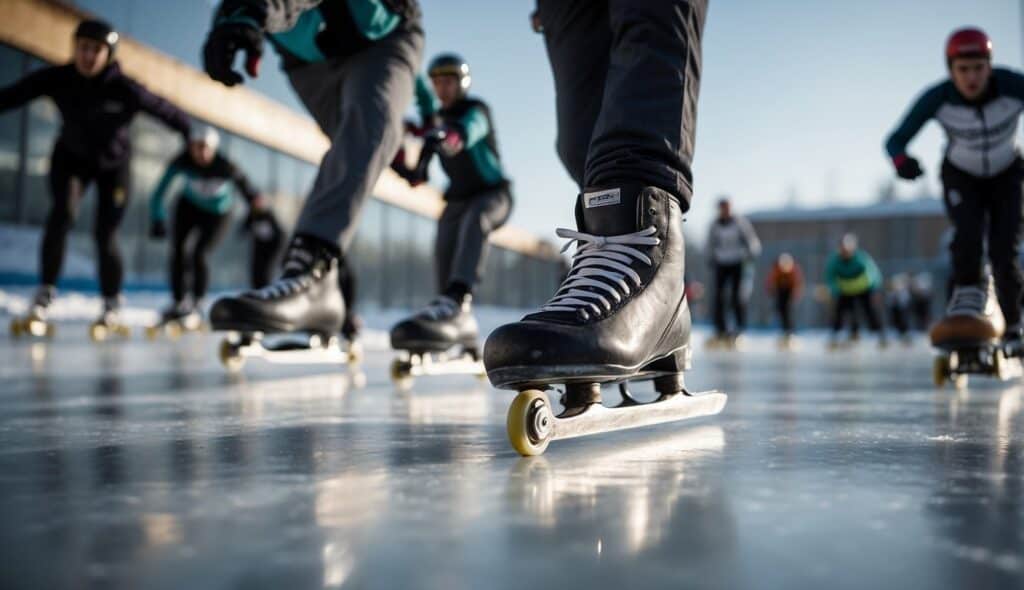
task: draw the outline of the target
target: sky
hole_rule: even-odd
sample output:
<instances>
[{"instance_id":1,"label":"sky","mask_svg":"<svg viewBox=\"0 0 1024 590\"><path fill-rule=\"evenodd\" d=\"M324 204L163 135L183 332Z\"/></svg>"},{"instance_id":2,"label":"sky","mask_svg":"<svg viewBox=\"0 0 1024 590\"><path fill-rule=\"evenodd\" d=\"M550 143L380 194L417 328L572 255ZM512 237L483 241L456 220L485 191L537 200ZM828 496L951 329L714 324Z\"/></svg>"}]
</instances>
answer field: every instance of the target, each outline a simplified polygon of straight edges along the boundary
<instances>
[{"instance_id":1,"label":"sky","mask_svg":"<svg viewBox=\"0 0 1024 590\"><path fill-rule=\"evenodd\" d=\"M1023 65L1021 0L711 0L703 41L704 58L698 112L693 204L686 229L702 237L719 195L729 195L742 213L795 205L803 207L868 203L875 199L881 185L895 177L881 147L885 137L919 92L946 76L943 47L951 30L968 24L983 27L993 39L996 63L1018 69ZM517 204L511 222L553 240L555 227L573 227L572 207L577 189L562 167L555 152L554 89L542 37L532 32L527 22L534 0L422 0L427 35L426 58L443 51L457 51L472 65L473 93L491 104L504 164L513 184ZM213 5L210 0L89 0L76 3L113 21L126 33L196 66ZM943 141L941 130L931 122L909 148L923 163L928 176L916 183L898 182L898 194L904 198L939 193L937 174ZM301 111L301 107L271 59L252 87Z\"/></svg>"}]
</instances>

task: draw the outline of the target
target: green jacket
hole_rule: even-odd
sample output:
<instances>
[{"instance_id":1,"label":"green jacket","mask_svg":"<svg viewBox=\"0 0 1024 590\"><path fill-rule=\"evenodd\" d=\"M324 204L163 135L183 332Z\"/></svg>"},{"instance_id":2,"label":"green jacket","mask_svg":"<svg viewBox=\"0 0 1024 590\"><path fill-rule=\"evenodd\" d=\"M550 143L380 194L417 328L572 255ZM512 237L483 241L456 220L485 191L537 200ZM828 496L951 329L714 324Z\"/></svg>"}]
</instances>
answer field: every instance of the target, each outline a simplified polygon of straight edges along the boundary
<instances>
[{"instance_id":1,"label":"green jacket","mask_svg":"<svg viewBox=\"0 0 1024 590\"><path fill-rule=\"evenodd\" d=\"M882 275L876 264L869 254L862 250L856 250L850 258L843 258L838 252L833 254L826 265L825 278L828 285L834 296L850 296L859 295L876 289L882 284Z\"/></svg>"}]
</instances>

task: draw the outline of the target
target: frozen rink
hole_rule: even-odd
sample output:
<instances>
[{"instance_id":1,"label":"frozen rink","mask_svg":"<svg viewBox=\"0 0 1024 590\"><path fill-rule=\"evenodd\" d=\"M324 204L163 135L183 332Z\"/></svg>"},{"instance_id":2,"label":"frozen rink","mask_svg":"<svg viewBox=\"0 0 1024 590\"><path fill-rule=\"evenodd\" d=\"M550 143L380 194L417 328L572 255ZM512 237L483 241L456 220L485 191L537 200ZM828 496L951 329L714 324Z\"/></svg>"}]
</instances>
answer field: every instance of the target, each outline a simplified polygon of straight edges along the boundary
<instances>
[{"instance_id":1,"label":"frozen rink","mask_svg":"<svg viewBox=\"0 0 1024 590\"><path fill-rule=\"evenodd\" d=\"M878 351L869 340L849 352L825 353L821 335L806 337L799 352L778 353L770 337L753 337L742 354L698 351L689 383L694 389L720 388L731 396L722 416L552 444L543 457L522 460L507 443L503 418L513 392L497 391L472 377L422 378L409 393L392 389L379 332L361 368L273 366L252 360L238 378L227 375L216 360L216 336L199 334L178 341L89 343L84 323L71 321L50 342L0 339L0 498L1 588L291 589L348 587L355 588L1019 588L1024 587L1024 443L1020 385L974 380L968 392L934 391L926 345Z\"/></svg>"}]
</instances>

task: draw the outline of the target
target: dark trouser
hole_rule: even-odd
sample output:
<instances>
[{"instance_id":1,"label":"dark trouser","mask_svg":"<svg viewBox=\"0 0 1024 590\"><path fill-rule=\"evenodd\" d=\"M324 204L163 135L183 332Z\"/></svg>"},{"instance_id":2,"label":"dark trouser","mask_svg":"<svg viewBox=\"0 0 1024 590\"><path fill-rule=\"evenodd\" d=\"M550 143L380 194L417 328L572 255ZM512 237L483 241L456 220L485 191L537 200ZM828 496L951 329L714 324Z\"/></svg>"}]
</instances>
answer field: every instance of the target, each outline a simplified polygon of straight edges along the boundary
<instances>
[{"instance_id":1,"label":"dark trouser","mask_svg":"<svg viewBox=\"0 0 1024 590\"><path fill-rule=\"evenodd\" d=\"M1022 193L1024 189L1024 162L1018 159L1009 169L992 178L981 178L965 173L947 162L943 162L942 173L946 211L955 229L951 247L953 267L953 284L958 285L978 285L985 280L983 257L987 238L988 253L999 302L1008 326L1020 323L1021 296L1024 291L1024 274L1019 263L1020 245L1022 237Z\"/></svg>"},{"instance_id":2,"label":"dark trouser","mask_svg":"<svg viewBox=\"0 0 1024 590\"><path fill-rule=\"evenodd\" d=\"M889 307L889 321L891 326L901 335L906 335L910 328L910 318L908 306L893 303Z\"/></svg>"},{"instance_id":3,"label":"dark trouser","mask_svg":"<svg viewBox=\"0 0 1024 590\"><path fill-rule=\"evenodd\" d=\"M423 34L418 22L410 22L380 41L350 57L308 64L289 71L289 79L294 89L320 127L331 140L331 144L321 163L314 185L304 205L295 228L295 233L309 235L331 243L339 243L343 251L353 238L361 209L383 170L392 160L398 149L402 135L403 116L413 97L415 77L422 58Z\"/></svg>"},{"instance_id":4,"label":"dark trouser","mask_svg":"<svg viewBox=\"0 0 1024 590\"><path fill-rule=\"evenodd\" d=\"M745 303L741 291L741 287L743 279L743 263L721 264L715 266L714 272L715 276L714 321L717 334L725 334L727 330L727 306L733 311L736 332L742 332L745 327Z\"/></svg>"},{"instance_id":5,"label":"dark trouser","mask_svg":"<svg viewBox=\"0 0 1024 590\"><path fill-rule=\"evenodd\" d=\"M508 188L501 185L468 199L448 201L439 219L435 243L435 259L438 287L442 291L453 282L459 282L471 289L482 278L489 246L488 237L490 233L505 224L511 212L512 198Z\"/></svg>"},{"instance_id":6,"label":"dark trouser","mask_svg":"<svg viewBox=\"0 0 1024 590\"><path fill-rule=\"evenodd\" d=\"M777 289L776 296L776 309L780 319L782 329L784 333L789 334L794 332L794 325L792 317L792 305L793 293L792 289L787 288Z\"/></svg>"},{"instance_id":7,"label":"dark trouser","mask_svg":"<svg viewBox=\"0 0 1024 590\"><path fill-rule=\"evenodd\" d=\"M343 257L339 260L338 277L339 287L346 310L346 316L351 316L354 312L356 301L356 296L357 280L348 262L347 258Z\"/></svg>"},{"instance_id":8,"label":"dark trouser","mask_svg":"<svg viewBox=\"0 0 1024 590\"><path fill-rule=\"evenodd\" d=\"M701 37L707 6L707 0L538 0L538 11L555 80L558 123L558 152L569 173L581 188L607 186L629 181L660 188L678 197L685 212L693 190L691 173L701 61Z\"/></svg>"},{"instance_id":9,"label":"dark trouser","mask_svg":"<svg viewBox=\"0 0 1024 590\"><path fill-rule=\"evenodd\" d=\"M69 153L58 144L52 154L49 178L52 200L52 205L46 221L42 240L40 260L42 285L55 285L60 273L66 249L66 237L73 225L82 196L89 183L95 181L98 199L93 230L96 252L100 289L103 297L114 297L120 293L123 280L123 264L115 233L122 220L130 195L130 167L128 157L120 166L109 169L98 168Z\"/></svg>"},{"instance_id":10,"label":"dark trouser","mask_svg":"<svg viewBox=\"0 0 1024 590\"><path fill-rule=\"evenodd\" d=\"M230 214L220 214L204 210L182 195L177 202L173 226L170 280L174 302L181 302L190 291L195 303L205 296L207 290L209 273L207 263L207 258L210 252L223 238L230 225Z\"/></svg>"},{"instance_id":11,"label":"dark trouser","mask_svg":"<svg viewBox=\"0 0 1024 590\"><path fill-rule=\"evenodd\" d=\"M264 287L270 283L278 266L284 246L284 236L282 232L252 240L250 279L252 288L257 289Z\"/></svg>"},{"instance_id":12,"label":"dark trouser","mask_svg":"<svg viewBox=\"0 0 1024 590\"><path fill-rule=\"evenodd\" d=\"M837 299L833 316L832 329L833 333L838 333L841 329L847 315L851 316L851 333L855 333L858 329L856 314L856 308L860 307L872 331L881 333L882 327L879 314L874 305L872 299L874 291L868 291L857 295L840 295Z\"/></svg>"}]
</instances>

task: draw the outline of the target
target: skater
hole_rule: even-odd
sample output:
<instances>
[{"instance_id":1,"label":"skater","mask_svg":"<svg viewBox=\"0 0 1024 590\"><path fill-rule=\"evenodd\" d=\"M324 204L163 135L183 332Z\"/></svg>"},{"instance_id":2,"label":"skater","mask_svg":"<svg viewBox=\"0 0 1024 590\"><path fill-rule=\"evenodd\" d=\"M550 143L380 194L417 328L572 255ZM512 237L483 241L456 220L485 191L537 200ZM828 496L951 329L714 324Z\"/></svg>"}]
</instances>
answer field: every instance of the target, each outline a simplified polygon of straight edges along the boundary
<instances>
[{"instance_id":1,"label":"skater","mask_svg":"<svg viewBox=\"0 0 1024 590\"><path fill-rule=\"evenodd\" d=\"M150 198L150 234L153 239L163 239L167 237L165 196L177 179L183 180L174 214L169 271L172 302L162 313L158 326L176 325L187 330L197 330L202 323L202 302L207 290L209 273L206 259L224 236L229 227L235 199L231 189L233 185L246 201L250 213L267 209L268 203L256 190L241 170L219 150L220 134L212 127L197 125L185 150L170 163Z\"/></svg>"},{"instance_id":2,"label":"skater","mask_svg":"<svg viewBox=\"0 0 1024 590\"><path fill-rule=\"evenodd\" d=\"M729 198L721 198L718 204L718 217L710 227L705 251L709 253L714 279L715 292L713 302L715 333L709 345L736 346L746 324L746 309L750 290L744 288L752 262L760 255L761 247L760 242L751 224L744 218L733 213ZM728 329L727 307L732 312L733 330Z\"/></svg>"},{"instance_id":3,"label":"skater","mask_svg":"<svg viewBox=\"0 0 1024 590\"><path fill-rule=\"evenodd\" d=\"M790 253L781 253L773 265L766 280L766 289L769 295L774 299L782 330L781 347L788 348L794 343L795 327L792 316L794 304L800 299L804 285L803 272Z\"/></svg>"},{"instance_id":4,"label":"skater","mask_svg":"<svg viewBox=\"0 0 1024 590\"><path fill-rule=\"evenodd\" d=\"M701 56L700 40L707 4L702 0L572 0L566 1L540 0L536 27L542 29L555 79L559 156L580 189L575 204L577 230L559 229L558 234L577 246L570 272L552 298L536 312L492 332L485 344L484 360L490 381L497 387L520 390L508 414L509 439L520 454L540 454L551 439L716 413L726 404L724 394L687 396L682 377L690 362L690 314L683 291L684 269L682 222L692 194L691 168ZM639 378L653 379L660 400L651 404L628 404L602 415L600 384ZM564 412L555 417L543 389L552 385L565 385ZM627 402L632 399L624 382L620 391Z\"/></svg>"},{"instance_id":5,"label":"skater","mask_svg":"<svg viewBox=\"0 0 1024 590\"><path fill-rule=\"evenodd\" d=\"M896 331L903 343L907 345L913 343L910 335L911 321L911 296L908 276L902 273L891 276L885 299L885 305L890 324Z\"/></svg>"},{"instance_id":6,"label":"skater","mask_svg":"<svg viewBox=\"0 0 1024 590\"><path fill-rule=\"evenodd\" d=\"M421 116L424 122L434 122L436 126L424 135L437 140L427 142L423 150L424 154L436 153L449 179L449 184L444 193L445 206L438 223L434 252L439 296L422 309L393 327L390 334L393 348L416 354L447 351L457 345L477 362L478 327L472 312L473 289L483 277L488 249L488 235L508 221L512 206L510 185L501 167L494 122L488 104L467 94L471 84L470 69L465 60L454 54L442 54L433 59L428 68L431 88L418 78ZM416 167L422 175L427 167L420 165ZM441 107L436 110L434 94Z\"/></svg>"},{"instance_id":7,"label":"skater","mask_svg":"<svg viewBox=\"0 0 1024 590\"><path fill-rule=\"evenodd\" d=\"M136 114L142 111L152 115L176 132L187 142L190 128L189 118L174 105L152 93L122 72L116 58L119 35L109 24L96 20L81 21L75 31L72 60L68 64L43 68L0 90L0 112L20 106L40 96L48 96L54 101L62 116L62 126L50 159L49 180L52 203L43 231L40 258L40 283L26 321L46 323L47 309L53 300L64 257L66 240L88 185L96 184L98 202L93 232L96 247L99 283L103 301L103 313L89 333L100 338L107 330L122 331L119 316L123 275L122 257L117 241L117 231L131 196L130 175L131 144L129 127Z\"/></svg>"},{"instance_id":8,"label":"skater","mask_svg":"<svg viewBox=\"0 0 1024 590\"><path fill-rule=\"evenodd\" d=\"M955 231L951 245L953 290L944 317L932 328L931 341L936 347L955 340L987 341L1001 338L1009 355L1020 355L1022 331L1020 306L1024 280L1019 260L1022 233L1021 214L1024 165L1018 152L1016 128L1024 105L1024 75L1006 68L992 68L992 42L982 30L969 28L956 31L947 40L945 56L949 77L923 92L885 144L899 177L912 181L924 174L918 160L906 154L908 144L927 121L935 117L944 128L948 141L941 167L945 208ZM988 296L984 267L986 243L998 300L1008 327L1002 332L986 311Z\"/></svg>"},{"instance_id":9,"label":"skater","mask_svg":"<svg viewBox=\"0 0 1024 590\"><path fill-rule=\"evenodd\" d=\"M839 344L838 337L847 314L855 322L857 307L862 311L870 329L879 335L879 347L885 347L887 343L885 333L873 299L882 282L881 274L875 262L867 252L859 248L857 237L849 232L841 239L838 251L831 256L826 265L825 278L835 302L832 326L832 334L829 344L830 348L836 348ZM851 330L851 340L855 339Z\"/></svg>"},{"instance_id":10,"label":"skater","mask_svg":"<svg viewBox=\"0 0 1024 590\"><path fill-rule=\"evenodd\" d=\"M280 54L290 83L332 144L322 161L314 186L302 209L285 257L281 277L267 286L216 301L209 314L214 329L247 333L300 332L333 337L344 324L345 308L338 284L338 267L354 235L359 214L382 170L391 162L400 142L403 114L413 95L415 74L420 65L423 38L416 0L224 0L218 7L204 49L204 63L209 76L230 86L243 82L243 76L232 68L237 53L244 52L246 73L255 78L266 36Z\"/></svg>"}]
</instances>

